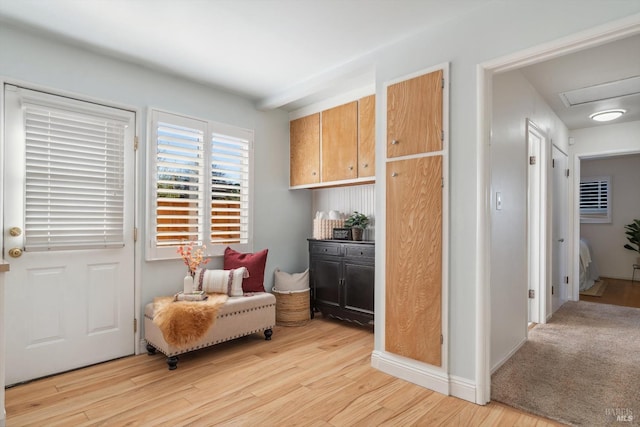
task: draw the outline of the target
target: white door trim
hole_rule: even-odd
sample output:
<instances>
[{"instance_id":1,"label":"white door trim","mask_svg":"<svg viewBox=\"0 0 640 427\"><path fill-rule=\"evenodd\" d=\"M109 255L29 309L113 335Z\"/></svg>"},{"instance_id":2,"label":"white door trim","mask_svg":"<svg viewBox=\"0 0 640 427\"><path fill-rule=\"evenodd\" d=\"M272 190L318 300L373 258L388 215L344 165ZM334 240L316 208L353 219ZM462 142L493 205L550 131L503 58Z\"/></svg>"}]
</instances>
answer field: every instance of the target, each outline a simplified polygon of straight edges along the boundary
<instances>
[{"instance_id":1,"label":"white door trim","mask_svg":"<svg viewBox=\"0 0 640 427\"><path fill-rule=\"evenodd\" d=\"M476 274L479 283L476 289L476 348L475 363L476 403L485 404L490 401L490 322L491 303L490 298L490 238L491 234L490 217L490 176L491 168L489 152L492 111L492 77L494 73L512 70L577 51L634 35L640 34L640 15L637 14L540 45L482 63L477 65L477 193L476 197L478 209L477 215ZM573 260L569 259L569 265L573 265Z\"/></svg>"}]
</instances>

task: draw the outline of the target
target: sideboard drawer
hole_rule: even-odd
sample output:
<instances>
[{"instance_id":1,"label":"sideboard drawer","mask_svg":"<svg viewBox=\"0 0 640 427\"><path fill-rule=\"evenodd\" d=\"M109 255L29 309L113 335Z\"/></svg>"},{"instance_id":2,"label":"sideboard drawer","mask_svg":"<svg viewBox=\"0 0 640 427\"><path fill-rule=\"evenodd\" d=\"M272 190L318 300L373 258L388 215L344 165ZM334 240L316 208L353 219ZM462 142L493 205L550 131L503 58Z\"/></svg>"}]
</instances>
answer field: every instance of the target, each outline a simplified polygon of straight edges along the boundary
<instances>
[{"instance_id":1,"label":"sideboard drawer","mask_svg":"<svg viewBox=\"0 0 640 427\"><path fill-rule=\"evenodd\" d=\"M341 246L339 245L316 243L315 242L311 244L311 254L318 255L322 254L326 255L339 256L341 255Z\"/></svg>"},{"instance_id":2,"label":"sideboard drawer","mask_svg":"<svg viewBox=\"0 0 640 427\"><path fill-rule=\"evenodd\" d=\"M345 245L345 256L353 258L375 258L375 247L366 245Z\"/></svg>"}]
</instances>

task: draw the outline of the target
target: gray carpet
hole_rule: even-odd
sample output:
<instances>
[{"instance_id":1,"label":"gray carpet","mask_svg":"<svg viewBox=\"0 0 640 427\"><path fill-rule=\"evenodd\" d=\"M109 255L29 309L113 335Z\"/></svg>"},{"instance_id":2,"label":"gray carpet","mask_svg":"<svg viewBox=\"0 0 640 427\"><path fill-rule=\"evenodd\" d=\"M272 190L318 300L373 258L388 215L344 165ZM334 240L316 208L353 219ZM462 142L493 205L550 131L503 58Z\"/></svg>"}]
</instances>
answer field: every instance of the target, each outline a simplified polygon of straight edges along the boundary
<instances>
[{"instance_id":1,"label":"gray carpet","mask_svg":"<svg viewBox=\"0 0 640 427\"><path fill-rule=\"evenodd\" d=\"M570 425L589 426L640 426L640 309L581 301L570 302L564 304L547 324L541 324L529 331L529 340L502 366L492 375L491 399L508 405Z\"/></svg>"}]
</instances>

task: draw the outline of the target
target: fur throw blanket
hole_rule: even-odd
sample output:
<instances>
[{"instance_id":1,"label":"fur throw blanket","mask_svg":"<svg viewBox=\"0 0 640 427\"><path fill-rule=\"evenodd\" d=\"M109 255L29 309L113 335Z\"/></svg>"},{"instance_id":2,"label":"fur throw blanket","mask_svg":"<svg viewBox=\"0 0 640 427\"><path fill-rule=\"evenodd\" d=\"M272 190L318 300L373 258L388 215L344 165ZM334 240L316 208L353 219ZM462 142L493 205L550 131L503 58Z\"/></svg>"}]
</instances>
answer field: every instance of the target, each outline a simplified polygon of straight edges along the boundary
<instances>
[{"instance_id":1,"label":"fur throw blanket","mask_svg":"<svg viewBox=\"0 0 640 427\"><path fill-rule=\"evenodd\" d=\"M166 342L177 348L183 349L188 347L204 337L210 328L214 325L218 309L227 301L228 296L224 294L210 293L205 301L174 301L174 297L162 297L154 299L154 314L153 321L160 329Z\"/></svg>"}]
</instances>

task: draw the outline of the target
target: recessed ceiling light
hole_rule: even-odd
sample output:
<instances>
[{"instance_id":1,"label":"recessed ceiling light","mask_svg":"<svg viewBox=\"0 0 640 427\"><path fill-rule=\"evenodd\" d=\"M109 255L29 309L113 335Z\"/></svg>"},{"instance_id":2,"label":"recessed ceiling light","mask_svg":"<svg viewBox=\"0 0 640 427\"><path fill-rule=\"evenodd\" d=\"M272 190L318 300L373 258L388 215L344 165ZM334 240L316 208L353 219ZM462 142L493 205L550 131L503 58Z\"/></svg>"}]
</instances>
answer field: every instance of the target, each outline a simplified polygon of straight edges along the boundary
<instances>
[{"instance_id":1,"label":"recessed ceiling light","mask_svg":"<svg viewBox=\"0 0 640 427\"><path fill-rule=\"evenodd\" d=\"M592 120L602 122L611 121L616 119L620 117L627 112L623 109L613 109L611 110L607 110L594 113L589 116Z\"/></svg>"}]
</instances>

